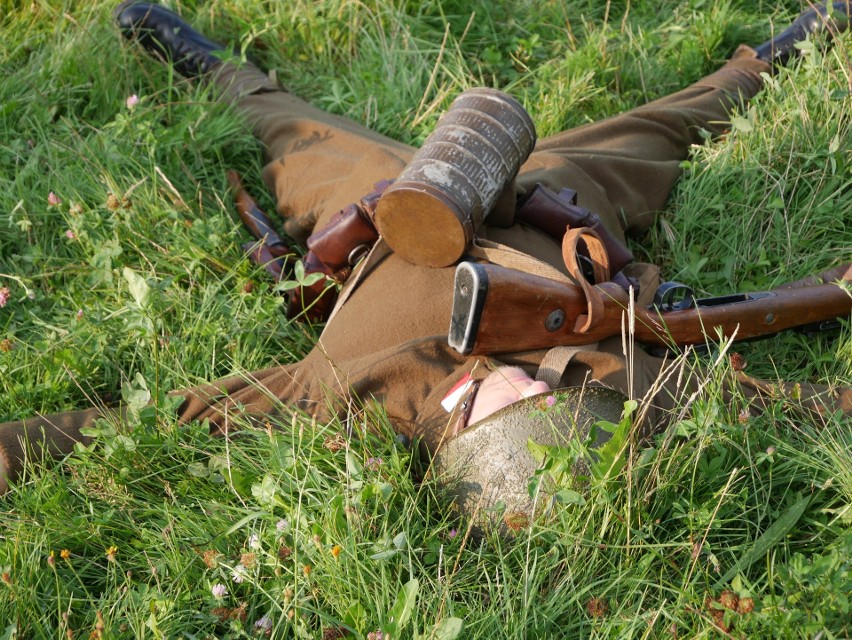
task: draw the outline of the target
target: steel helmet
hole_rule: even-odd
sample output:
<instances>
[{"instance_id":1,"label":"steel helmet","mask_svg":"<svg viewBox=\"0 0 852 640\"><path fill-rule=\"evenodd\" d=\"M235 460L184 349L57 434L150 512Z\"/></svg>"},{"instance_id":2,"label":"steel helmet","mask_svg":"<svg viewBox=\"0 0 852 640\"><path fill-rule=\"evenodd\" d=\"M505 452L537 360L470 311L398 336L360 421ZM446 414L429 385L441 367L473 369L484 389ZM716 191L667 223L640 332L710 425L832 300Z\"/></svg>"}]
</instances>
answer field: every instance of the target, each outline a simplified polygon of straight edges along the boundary
<instances>
[{"instance_id":1,"label":"steel helmet","mask_svg":"<svg viewBox=\"0 0 852 640\"><path fill-rule=\"evenodd\" d=\"M518 401L481 420L444 444L432 458L432 472L440 485L452 495L460 512L475 518L475 527L480 532L495 524L504 533L531 519L534 509L547 505L555 492L552 484L542 483L535 504L529 490L530 482L542 464L533 452L534 448L569 446L572 442L585 441L596 422L620 423L627 399L623 394L607 388L586 386L562 388ZM588 444L590 450L599 447L611 439L611 432L597 428L594 441ZM588 475L589 469L581 458L574 465L572 472L576 475Z\"/></svg>"}]
</instances>

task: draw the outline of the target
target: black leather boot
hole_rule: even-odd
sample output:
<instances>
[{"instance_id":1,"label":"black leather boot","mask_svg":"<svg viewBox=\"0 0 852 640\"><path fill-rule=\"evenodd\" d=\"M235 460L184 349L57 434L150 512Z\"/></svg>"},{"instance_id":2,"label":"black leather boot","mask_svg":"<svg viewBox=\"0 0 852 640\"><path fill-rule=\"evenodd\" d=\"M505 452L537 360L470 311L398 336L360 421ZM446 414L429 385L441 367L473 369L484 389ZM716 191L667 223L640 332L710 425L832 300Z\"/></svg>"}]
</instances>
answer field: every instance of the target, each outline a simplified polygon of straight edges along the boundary
<instances>
[{"instance_id":1,"label":"black leather boot","mask_svg":"<svg viewBox=\"0 0 852 640\"><path fill-rule=\"evenodd\" d=\"M759 58L775 65L784 65L797 51L795 44L804 40L808 35L821 32L826 30L830 33L839 33L845 31L849 26L852 7L852 0L839 0L830 5L820 5L806 10L784 31L773 38L755 48ZM829 16L829 6L834 8Z\"/></svg>"},{"instance_id":2,"label":"black leather boot","mask_svg":"<svg viewBox=\"0 0 852 640\"><path fill-rule=\"evenodd\" d=\"M221 63L221 59L213 52L225 52L227 48L206 38L173 12L160 5L141 2L137 0L125 0L113 12L123 35L130 40L136 40L151 53L173 63L175 70L184 77L193 78L204 75Z\"/></svg>"}]
</instances>

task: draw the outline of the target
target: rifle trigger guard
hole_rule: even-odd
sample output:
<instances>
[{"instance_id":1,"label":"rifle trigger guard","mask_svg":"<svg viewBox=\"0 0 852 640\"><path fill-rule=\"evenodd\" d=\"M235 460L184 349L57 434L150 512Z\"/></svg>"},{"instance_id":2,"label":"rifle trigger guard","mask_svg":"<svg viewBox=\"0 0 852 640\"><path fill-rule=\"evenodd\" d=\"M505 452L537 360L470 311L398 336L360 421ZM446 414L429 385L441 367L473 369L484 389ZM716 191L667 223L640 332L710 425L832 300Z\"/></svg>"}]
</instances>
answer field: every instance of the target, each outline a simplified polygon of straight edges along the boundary
<instances>
[{"instance_id":1,"label":"rifle trigger guard","mask_svg":"<svg viewBox=\"0 0 852 640\"><path fill-rule=\"evenodd\" d=\"M693 289L687 285L678 282L670 281L661 284L657 289L654 295L652 306L663 312L680 311L689 309L695 306L696 303Z\"/></svg>"}]
</instances>

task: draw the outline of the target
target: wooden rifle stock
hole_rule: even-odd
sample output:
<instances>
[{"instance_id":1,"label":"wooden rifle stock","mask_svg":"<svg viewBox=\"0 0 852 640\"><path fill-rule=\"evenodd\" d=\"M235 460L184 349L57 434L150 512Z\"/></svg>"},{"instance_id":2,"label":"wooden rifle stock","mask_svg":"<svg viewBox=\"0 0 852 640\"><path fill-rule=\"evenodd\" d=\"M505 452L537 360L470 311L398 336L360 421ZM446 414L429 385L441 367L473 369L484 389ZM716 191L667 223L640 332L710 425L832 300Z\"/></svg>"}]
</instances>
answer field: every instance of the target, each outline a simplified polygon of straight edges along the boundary
<instances>
[{"instance_id":1,"label":"wooden rifle stock","mask_svg":"<svg viewBox=\"0 0 852 640\"><path fill-rule=\"evenodd\" d=\"M463 262L457 266L453 308L449 337L449 344L462 354L490 354L534 350L562 345L573 346L595 343L605 338L621 334L629 304L628 293L613 282L596 285L604 301L604 311L585 333L577 332L588 309L581 287L491 264ZM784 288L697 300L689 308L662 312L656 308L635 307L635 339L643 344L663 346L684 346L732 336L739 340L769 335L791 328L823 322L849 315L852 310L852 296L841 286L832 283L794 288Z\"/></svg>"}]
</instances>

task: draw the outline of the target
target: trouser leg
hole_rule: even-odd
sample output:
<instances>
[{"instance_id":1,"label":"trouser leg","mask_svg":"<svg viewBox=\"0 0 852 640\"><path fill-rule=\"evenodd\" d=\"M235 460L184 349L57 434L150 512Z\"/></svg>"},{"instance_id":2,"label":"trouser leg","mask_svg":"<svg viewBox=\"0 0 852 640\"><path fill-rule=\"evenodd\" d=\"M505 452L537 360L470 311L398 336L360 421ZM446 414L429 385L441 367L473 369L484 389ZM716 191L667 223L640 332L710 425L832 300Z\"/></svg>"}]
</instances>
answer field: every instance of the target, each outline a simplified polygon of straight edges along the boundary
<instances>
[{"instance_id":1,"label":"trouser leg","mask_svg":"<svg viewBox=\"0 0 852 640\"><path fill-rule=\"evenodd\" d=\"M703 143L702 130L718 135L729 127L729 111L754 96L762 86L761 72L770 70L768 64L756 59L753 49L742 46L724 67L681 91L614 117L567 131L541 140L528 161L521 169L519 187L526 190L539 181L556 190L568 187L577 190L580 204L598 213L611 230L641 231L653 223L654 213L662 208L681 170L680 163L687 157L690 145Z\"/></svg>"},{"instance_id":2,"label":"trouser leg","mask_svg":"<svg viewBox=\"0 0 852 640\"><path fill-rule=\"evenodd\" d=\"M397 177L415 150L351 120L324 112L282 89L258 69L250 65L240 68L225 63L214 80L222 92L223 99L233 103L246 117L256 136L264 146L269 161L264 170L264 180L276 198L279 213L288 219L285 228L288 235L302 242L316 225L322 226L334 213L370 192L379 180Z\"/></svg>"},{"instance_id":3,"label":"trouser leg","mask_svg":"<svg viewBox=\"0 0 852 640\"><path fill-rule=\"evenodd\" d=\"M653 220L653 213L662 208L692 144L700 143L702 129L717 134L726 128L730 109L753 96L762 86L760 72L769 70L766 63L755 58L753 50L743 46L723 68L675 94L614 117L542 139L519 173L518 188L523 193L538 181L555 190L568 187L578 190L580 204L596 212L615 232L644 230ZM277 84L251 65L240 68L225 63L215 79L225 98L245 114L259 140L265 145L269 161L264 171L265 181L276 197L279 213L289 219L284 228L296 240L304 240L316 224L322 225L333 213L367 193L377 181L398 176L415 150L350 120L327 113L280 89Z\"/></svg>"},{"instance_id":4,"label":"trouser leg","mask_svg":"<svg viewBox=\"0 0 852 640\"><path fill-rule=\"evenodd\" d=\"M46 457L57 457L70 454L76 442L88 443L91 439L81 434L82 429L92 426L96 419L109 415L111 411L92 408L85 410L73 411L0 424L0 496L7 492L9 484L18 480L26 464L40 461Z\"/></svg>"}]
</instances>

